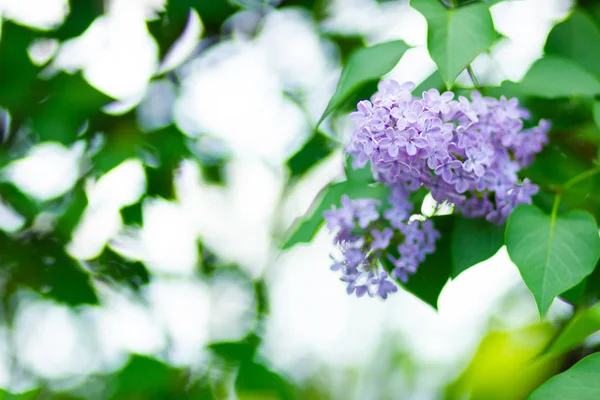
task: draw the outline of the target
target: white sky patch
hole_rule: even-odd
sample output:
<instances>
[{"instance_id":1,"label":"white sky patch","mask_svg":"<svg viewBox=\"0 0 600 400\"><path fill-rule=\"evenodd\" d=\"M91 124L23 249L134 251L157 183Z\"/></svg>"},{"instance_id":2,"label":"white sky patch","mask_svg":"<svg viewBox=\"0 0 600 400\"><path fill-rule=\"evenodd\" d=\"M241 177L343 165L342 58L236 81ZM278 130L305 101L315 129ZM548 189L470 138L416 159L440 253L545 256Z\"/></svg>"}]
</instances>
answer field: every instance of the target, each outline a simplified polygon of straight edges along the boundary
<instances>
[{"instance_id":1,"label":"white sky patch","mask_svg":"<svg viewBox=\"0 0 600 400\"><path fill-rule=\"evenodd\" d=\"M136 109L137 119L138 124L143 131L150 131L155 130L168 126L173 120L173 110L175 102L177 98L176 86L167 79L152 81L149 86L145 97Z\"/></svg>"},{"instance_id":2,"label":"white sky patch","mask_svg":"<svg viewBox=\"0 0 600 400\"><path fill-rule=\"evenodd\" d=\"M84 142L77 142L70 149L57 142L44 142L31 148L26 157L11 163L3 170L4 177L19 187L25 193L36 200L48 200L61 196L72 188L79 176L79 164L84 146Z\"/></svg>"}]
</instances>

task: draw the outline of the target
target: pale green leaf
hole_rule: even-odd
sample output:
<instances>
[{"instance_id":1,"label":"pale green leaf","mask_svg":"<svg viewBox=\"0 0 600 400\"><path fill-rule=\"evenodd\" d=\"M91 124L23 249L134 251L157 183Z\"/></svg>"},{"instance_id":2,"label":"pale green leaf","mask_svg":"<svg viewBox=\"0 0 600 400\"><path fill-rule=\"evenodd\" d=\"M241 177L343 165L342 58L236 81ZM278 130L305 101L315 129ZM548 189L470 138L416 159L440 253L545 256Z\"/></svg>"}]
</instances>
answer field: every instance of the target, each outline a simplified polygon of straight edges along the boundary
<instances>
[{"instance_id":1,"label":"pale green leaf","mask_svg":"<svg viewBox=\"0 0 600 400\"><path fill-rule=\"evenodd\" d=\"M488 50L497 38L490 12L487 3L475 2L454 8L445 7L439 0L412 0L411 5L424 16L428 23L427 46L431 57L436 64L447 87L450 88L458 75L480 54Z\"/></svg>"},{"instance_id":2,"label":"pale green leaf","mask_svg":"<svg viewBox=\"0 0 600 400\"><path fill-rule=\"evenodd\" d=\"M600 93L600 81L595 77L573 61L555 56L545 56L535 62L526 74L521 83L520 88L524 94L532 96L548 98L561 98L583 96L593 96Z\"/></svg>"}]
</instances>

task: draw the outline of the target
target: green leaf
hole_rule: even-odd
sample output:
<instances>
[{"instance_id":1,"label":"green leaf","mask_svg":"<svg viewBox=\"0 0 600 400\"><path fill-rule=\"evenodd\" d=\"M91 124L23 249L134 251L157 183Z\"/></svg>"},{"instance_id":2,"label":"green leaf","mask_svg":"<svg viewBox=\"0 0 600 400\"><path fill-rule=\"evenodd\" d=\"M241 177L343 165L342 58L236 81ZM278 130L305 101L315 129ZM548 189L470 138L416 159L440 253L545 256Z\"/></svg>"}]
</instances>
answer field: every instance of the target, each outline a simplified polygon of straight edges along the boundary
<instances>
[{"instance_id":1,"label":"green leaf","mask_svg":"<svg viewBox=\"0 0 600 400\"><path fill-rule=\"evenodd\" d=\"M554 27L548 36L544 50L545 54L551 54L567 58L579 64L589 72L600 76L600 30L598 26L591 16L585 11L581 9L575 9L569 18Z\"/></svg>"},{"instance_id":2,"label":"green leaf","mask_svg":"<svg viewBox=\"0 0 600 400\"><path fill-rule=\"evenodd\" d=\"M410 275L406 284L398 281L396 282L405 289L437 310L437 304L440 293L450 278L451 270L451 235L456 216L450 215L446 215L432 218L436 229L440 232L441 236L436 242L436 248L435 253L428 255L424 261L419 264L417 271L414 275ZM381 261L385 269L391 273L393 266L386 256Z\"/></svg>"},{"instance_id":3,"label":"green leaf","mask_svg":"<svg viewBox=\"0 0 600 400\"><path fill-rule=\"evenodd\" d=\"M430 56L437 65L446 86L450 88L458 75L480 54L488 50L496 39L496 34L488 5L480 2L476 2L456 8L447 8L438 0L412 0L411 5L424 16L428 23L427 44Z\"/></svg>"},{"instance_id":4,"label":"green leaf","mask_svg":"<svg viewBox=\"0 0 600 400\"><path fill-rule=\"evenodd\" d=\"M469 219L462 217L457 217L451 237L452 263L452 278L456 278L461 273L472 266L493 256L501 248L504 243L504 226L498 226L489 222L484 219Z\"/></svg>"},{"instance_id":5,"label":"green leaf","mask_svg":"<svg viewBox=\"0 0 600 400\"><path fill-rule=\"evenodd\" d=\"M12 184L7 182L0 182L0 200L2 200L9 204L12 208L28 220L31 222L40 211L39 206Z\"/></svg>"},{"instance_id":6,"label":"green leaf","mask_svg":"<svg viewBox=\"0 0 600 400\"><path fill-rule=\"evenodd\" d=\"M345 194L351 199L366 198L371 198L380 199L383 203L389 196L389 187L381 184L368 185L364 182L345 181L343 182L330 184L323 189L316 198L308 213L293 225L291 232L282 249L288 249L299 243L307 243L312 240L324 222L323 213L333 205L340 206L341 197Z\"/></svg>"},{"instance_id":7,"label":"green leaf","mask_svg":"<svg viewBox=\"0 0 600 400\"><path fill-rule=\"evenodd\" d=\"M528 400L596 400L600 398L600 353L595 353L583 359L568 370L560 374L553 377L543 384L528 397Z\"/></svg>"},{"instance_id":8,"label":"green leaf","mask_svg":"<svg viewBox=\"0 0 600 400\"><path fill-rule=\"evenodd\" d=\"M321 132L316 132L304 145L304 146L289 159L286 164L290 171L290 179L301 177L309 171L313 167L332 153L337 146L337 143L326 135Z\"/></svg>"},{"instance_id":9,"label":"green leaf","mask_svg":"<svg viewBox=\"0 0 600 400\"><path fill-rule=\"evenodd\" d=\"M444 81L441 76L439 70L436 70L427 78L412 91L413 95L417 97L421 96L423 92L427 91L433 88L443 92L446 87Z\"/></svg>"},{"instance_id":10,"label":"green leaf","mask_svg":"<svg viewBox=\"0 0 600 400\"><path fill-rule=\"evenodd\" d=\"M520 88L524 94L532 96L551 98L586 96L593 96L600 93L600 81L595 77L573 61L555 56L545 56L535 62L526 74L521 83Z\"/></svg>"},{"instance_id":11,"label":"green leaf","mask_svg":"<svg viewBox=\"0 0 600 400\"><path fill-rule=\"evenodd\" d=\"M364 84L370 81L377 80L392 70L398 63L400 59L408 47L403 41L397 40L375 45L371 47L359 49L352 54L349 61L346 65L343 70L335 92L317 124L317 128L325 118L344 103L352 93L358 89Z\"/></svg>"},{"instance_id":12,"label":"green leaf","mask_svg":"<svg viewBox=\"0 0 600 400\"><path fill-rule=\"evenodd\" d=\"M580 211L573 211L561 216L546 214L534 206L528 205L521 205L514 210L508 220L506 230L506 244L509 256L519 269L522 277L534 296L541 316L545 315L554 298L565 291L575 286L593 271L600 254L600 240L596 223L590 214Z\"/></svg>"},{"instance_id":13,"label":"green leaf","mask_svg":"<svg viewBox=\"0 0 600 400\"><path fill-rule=\"evenodd\" d=\"M235 388L239 398L242 399L246 398L267 399L279 399L283 400L292 399L296 399L294 386L285 379L273 371L261 364L250 361L246 361L241 363L235 383Z\"/></svg>"},{"instance_id":14,"label":"green leaf","mask_svg":"<svg viewBox=\"0 0 600 400\"><path fill-rule=\"evenodd\" d=\"M600 101L596 101L594 102L593 115L594 121L597 127L600 128Z\"/></svg>"},{"instance_id":15,"label":"green leaf","mask_svg":"<svg viewBox=\"0 0 600 400\"><path fill-rule=\"evenodd\" d=\"M599 303L588 309L582 309L577 311L562 330L559 335L544 354L544 356L553 357L563 354L573 349L581 344L586 338L600 329L600 303Z\"/></svg>"}]
</instances>

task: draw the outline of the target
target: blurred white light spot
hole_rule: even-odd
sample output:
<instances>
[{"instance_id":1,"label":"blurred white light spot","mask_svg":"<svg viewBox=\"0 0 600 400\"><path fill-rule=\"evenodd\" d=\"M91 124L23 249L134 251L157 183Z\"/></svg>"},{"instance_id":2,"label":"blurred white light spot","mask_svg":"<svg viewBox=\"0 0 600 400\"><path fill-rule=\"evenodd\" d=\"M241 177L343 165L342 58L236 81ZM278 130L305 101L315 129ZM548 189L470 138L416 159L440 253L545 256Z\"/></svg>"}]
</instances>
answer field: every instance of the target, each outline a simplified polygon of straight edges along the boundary
<instances>
[{"instance_id":1,"label":"blurred white light spot","mask_svg":"<svg viewBox=\"0 0 600 400\"><path fill-rule=\"evenodd\" d=\"M159 278L153 280L147 288L146 295L149 301L153 315L165 330L171 342L169 350L169 357L171 362L177 365L192 365L198 362L198 357L209 338L209 318L211 311L209 293L205 285L197 281L167 281Z\"/></svg>"},{"instance_id":2,"label":"blurred white light spot","mask_svg":"<svg viewBox=\"0 0 600 400\"><path fill-rule=\"evenodd\" d=\"M198 261L197 228L191 223L190 216L186 214L181 206L177 203L158 198L151 199L147 198L143 205L143 214L144 224L141 229L132 229L118 236L111 242L110 246L128 258L141 260L152 273L185 276L189 276L193 274Z\"/></svg>"},{"instance_id":3,"label":"blurred white light spot","mask_svg":"<svg viewBox=\"0 0 600 400\"><path fill-rule=\"evenodd\" d=\"M16 342L15 349L19 360L36 374L42 377L53 379L88 373L96 369L98 360L94 353L94 349L84 340L85 336L74 313L67 306L61 306L48 302L22 302L15 321L15 333L14 338Z\"/></svg>"},{"instance_id":4,"label":"blurred white light spot","mask_svg":"<svg viewBox=\"0 0 600 400\"><path fill-rule=\"evenodd\" d=\"M140 101L150 79L156 70L158 63L158 47L154 39L148 32L144 17L144 6L137 1L129 2L118 1L112 3L108 14L97 18L85 32L79 37L68 41L63 44L55 60L55 67L71 71L82 69L85 78L96 88L112 97L122 100L136 98Z\"/></svg>"},{"instance_id":5,"label":"blurred white light spot","mask_svg":"<svg viewBox=\"0 0 600 400\"><path fill-rule=\"evenodd\" d=\"M11 19L18 23L44 30L49 30L57 27L62 24L63 20L69 14L69 5L68 0L5 0L0 3L0 14L4 13L4 15L7 19Z\"/></svg>"},{"instance_id":6,"label":"blurred white light spot","mask_svg":"<svg viewBox=\"0 0 600 400\"><path fill-rule=\"evenodd\" d=\"M98 332L98 339L103 350L106 354L109 362L115 363L126 353L133 353L155 355L164 348L165 344L164 332L146 308L128 296L118 294L113 291L106 291L102 297L106 307L89 310L95 321Z\"/></svg>"},{"instance_id":7,"label":"blurred white light spot","mask_svg":"<svg viewBox=\"0 0 600 400\"><path fill-rule=\"evenodd\" d=\"M215 342L224 341L235 341L240 339L246 335L255 321L255 303L254 294L250 287L250 283L237 278L229 277L225 274L218 275L211 285L211 302L210 327L211 341Z\"/></svg>"},{"instance_id":8,"label":"blurred white light spot","mask_svg":"<svg viewBox=\"0 0 600 400\"><path fill-rule=\"evenodd\" d=\"M6 204L0 199L0 229L9 232L15 232L21 229L21 228L25 222L25 218L18 213L8 205Z\"/></svg>"},{"instance_id":9,"label":"blurred white light spot","mask_svg":"<svg viewBox=\"0 0 600 400\"><path fill-rule=\"evenodd\" d=\"M223 42L207 51L188 68L190 74L183 78L182 91L175 108L175 119L178 126L188 134L195 135L209 133L222 139L235 154L245 157L261 157L274 162L284 161L293 151L295 146L302 138L307 136L309 128L302 111L290 100L285 99L282 95L283 89L269 64L265 51L256 45L228 42Z\"/></svg>"},{"instance_id":10,"label":"blurred white light spot","mask_svg":"<svg viewBox=\"0 0 600 400\"><path fill-rule=\"evenodd\" d=\"M145 192L146 188L146 179L144 169L141 162L137 159L130 159L123 162L102 176L95 184L91 183L87 189L87 193L90 205L119 209L125 206L135 204Z\"/></svg>"},{"instance_id":11,"label":"blurred white light spot","mask_svg":"<svg viewBox=\"0 0 600 400\"><path fill-rule=\"evenodd\" d=\"M84 142L76 142L70 149L57 142L44 142L31 149L25 158L13 162L4 169L4 176L19 187L23 192L38 200L47 200L61 196L69 190L75 183L79 175L79 163L83 150Z\"/></svg>"},{"instance_id":12,"label":"blurred white light spot","mask_svg":"<svg viewBox=\"0 0 600 400\"><path fill-rule=\"evenodd\" d=\"M59 48L60 44L58 40L54 39L39 39L31 43L28 49L28 54L33 64L40 66L45 64L55 55Z\"/></svg>"},{"instance_id":13,"label":"blurred white light spot","mask_svg":"<svg viewBox=\"0 0 600 400\"><path fill-rule=\"evenodd\" d=\"M73 232L71 241L67 246L67 251L72 257L83 260L92 259L100 255L107 242L118 233L122 225L122 221L118 209L106 207L98 207L88 206L82 216L81 220Z\"/></svg>"},{"instance_id":14,"label":"blurred white light spot","mask_svg":"<svg viewBox=\"0 0 600 400\"><path fill-rule=\"evenodd\" d=\"M185 28L182 34L173 44L167 53L158 70L157 74L162 74L174 69L183 63L192 53L198 44L203 30L203 24L196 10L192 8L190 10L188 20Z\"/></svg>"}]
</instances>

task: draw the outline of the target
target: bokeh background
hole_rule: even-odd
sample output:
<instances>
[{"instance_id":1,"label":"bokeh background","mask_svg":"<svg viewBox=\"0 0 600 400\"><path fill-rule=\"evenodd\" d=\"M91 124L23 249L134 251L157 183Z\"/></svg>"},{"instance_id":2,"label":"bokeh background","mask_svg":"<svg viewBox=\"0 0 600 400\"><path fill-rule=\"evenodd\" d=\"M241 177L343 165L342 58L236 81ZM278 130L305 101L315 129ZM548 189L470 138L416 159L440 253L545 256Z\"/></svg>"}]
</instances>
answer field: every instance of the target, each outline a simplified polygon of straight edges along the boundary
<instances>
[{"instance_id":1,"label":"bokeh background","mask_svg":"<svg viewBox=\"0 0 600 400\"><path fill-rule=\"evenodd\" d=\"M329 270L332 237L323 228L313 242L281 252L280 247L295 219L304 214L325 184L343 176L342 145L351 127L345 113L328 118L316 134L313 129L335 88L342 67L352 49L398 38L412 46L388 77L439 87L425 44L427 23L405 0L0 0L0 294L0 387L17 398L149 399L441 399L485 343L510 354L514 371L504 365L506 375L519 375L518 356L542 347L558 322L571 313L571 307L557 299L545 324L540 324L534 301L502 248L495 257L463 273L442 290L438 311L403 291L385 300L348 297L336 275ZM541 54L549 30L568 15L573 5L569 0L517 0L500 2L490 7L496 28L502 35L489 53L477 58L472 66L482 84L495 85L506 79L518 81ZM460 75L458 85L470 87L469 77ZM516 335L515 344L504 339Z\"/></svg>"}]
</instances>

